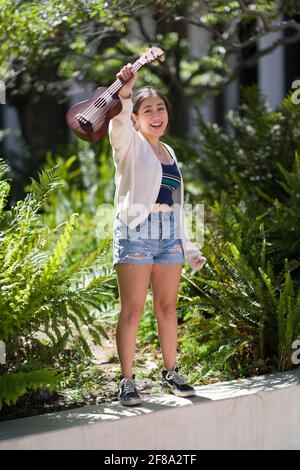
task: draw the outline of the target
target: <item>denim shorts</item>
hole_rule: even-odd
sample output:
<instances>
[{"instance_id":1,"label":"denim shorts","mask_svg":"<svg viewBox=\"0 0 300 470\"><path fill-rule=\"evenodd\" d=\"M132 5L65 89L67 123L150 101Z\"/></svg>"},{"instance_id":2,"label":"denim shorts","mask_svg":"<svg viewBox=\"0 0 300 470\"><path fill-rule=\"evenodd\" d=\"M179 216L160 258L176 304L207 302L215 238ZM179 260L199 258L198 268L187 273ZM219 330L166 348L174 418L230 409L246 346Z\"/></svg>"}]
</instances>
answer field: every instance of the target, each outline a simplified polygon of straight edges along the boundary
<instances>
[{"instance_id":1,"label":"denim shorts","mask_svg":"<svg viewBox=\"0 0 300 470\"><path fill-rule=\"evenodd\" d=\"M182 246L182 242L179 236L179 230L176 213L174 210L166 212L162 211L149 213L148 217L131 230L117 215L114 222L113 243L113 266L118 263L145 264L178 264L183 263L185 258Z\"/></svg>"}]
</instances>

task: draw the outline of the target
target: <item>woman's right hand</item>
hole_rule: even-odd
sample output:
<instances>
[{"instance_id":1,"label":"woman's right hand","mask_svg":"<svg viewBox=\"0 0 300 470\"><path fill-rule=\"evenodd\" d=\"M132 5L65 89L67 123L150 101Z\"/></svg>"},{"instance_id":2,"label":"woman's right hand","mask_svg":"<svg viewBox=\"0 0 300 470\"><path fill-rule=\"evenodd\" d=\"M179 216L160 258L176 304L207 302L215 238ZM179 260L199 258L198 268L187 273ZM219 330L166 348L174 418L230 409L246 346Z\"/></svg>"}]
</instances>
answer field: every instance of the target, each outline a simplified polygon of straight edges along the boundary
<instances>
[{"instance_id":1,"label":"woman's right hand","mask_svg":"<svg viewBox=\"0 0 300 470\"><path fill-rule=\"evenodd\" d=\"M122 86L123 87L119 90L118 95L123 98L130 98L132 90L137 78L137 73L133 68L132 64L129 62L126 66L125 65L115 77L120 78L124 80L129 80Z\"/></svg>"}]
</instances>

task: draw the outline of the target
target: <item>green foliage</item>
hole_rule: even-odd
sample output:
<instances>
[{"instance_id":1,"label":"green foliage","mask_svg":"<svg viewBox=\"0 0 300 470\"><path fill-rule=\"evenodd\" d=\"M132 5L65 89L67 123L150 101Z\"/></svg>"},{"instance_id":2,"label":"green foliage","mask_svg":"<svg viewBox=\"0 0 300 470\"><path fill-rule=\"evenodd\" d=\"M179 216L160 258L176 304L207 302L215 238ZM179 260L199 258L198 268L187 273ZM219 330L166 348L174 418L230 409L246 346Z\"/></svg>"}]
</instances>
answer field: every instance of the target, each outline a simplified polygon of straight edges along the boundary
<instances>
[{"instance_id":1,"label":"green foliage","mask_svg":"<svg viewBox=\"0 0 300 470\"><path fill-rule=\"evenodd\" d=\"M223 378L232 378L292 368L292 342L300 337L300 324L299 307L300 285L299 279L300 265L299 250L300 230L299 209L300 187L299 131L300 117L298 106L292 106L290 96L284 100L281 108L274 112L270 110L255 87L244 91L244 101L238 109L229 115L233 130L232 136L225 135L217 126L208 124L200 118L200 133L196 140L195 153L201 151L201 161L197 155L189 171L194 175L198 173L202 189L201 201L207 201L206 212L205 242L202 250L208 261L202 270L191 277L185 273L178 308L181 320L181 359L183 366L194 368L194 372L198 378L217 376ZM190 199L199 203L199 196L191 194Z\"/></svg>"},{"instance_id":2,"label":"green foliage","mask_svg":"<svg viewBox=\"0 0 300 470\"><path fill-rule=\"evenodd\" d=\"M34 84L37 93L45 91L47 72L53 67L57 68L61 76L72 76L73 72L82 66L86 69L94 59L95 43L100 36L124 33L126 31L127 15L130 11L130 5L118 0L107 2L101 0L93 1L76 1L66 0L62 3L56 0L30 1L23 1L11 2L7 0L0 0L0 76L12 87L19 75L21 79L18 84L19 91L26 92Z\"/></svg>"},{"instance_id":3,"label":"green foliage","mask_svg":"<svg viewBox=\"0 0 300 470\"><path fill-rule=\"evenodd\" d=\"M57 371L44 369L27 372L22 372L5 374L0 377L0 411L4 403L7 405L15 404L20 397L30 390L35 390L39 388L46 388L49 390L55 390L59 385L62 379L60 375Z\"/></svg>"},{"instance_id":4,"label":"green foliage","mask_svg":"<svg viewBox=\"0 0 300 470\"><path fill-rule=\"evenodd\" d=\"M231 135L225 135L219 127L208 124L200 117L199 121L200 129L199 135L194 140L194 150L190 152L191 157L189 171L198 182L201 189L201 196L206 201L210 211L209 217L226 240L234 241L245 255L252 258L261 237L256 225L264 224L264 231L267 238L266 253L273 256L272 262L276 271L281 270L285 259L297 258L299 242L299 202L300 193L299 160L300 136L299 132L300 116L299 106L293 105L290 96L283 101L282 107L275 112L271 111L255 86L244 90L244 101L235 111L229 113L228 118L232 126ZM197 191L191 198L192 203L197 197Z\"/></svg>"},{"instance_id":5,"label":"green foliage","mask_svg":"<svg viewBox=\"0 0 300 470\"><path fill-rule=\"evenodd\" d=\"M26 198L10 209L5 209L5 204L9 191L9 183L4 178L7 167L1 159L0 163L1 175L0 192L2 201L0 216L1 223L0 280L1 289L0 296L0 339L5 342L8 361L6 365L1 367L3 384L10 389L1 391L5 400L15 399L28 389L39 385L45 383L53 377L52 384L56 383L52 372L46 371L38 374L44 364L52 364L55 368L59 367L59 354L63 352L67 344L76 343L76 348L83 355L91 355L89 340L101 345L101 337L107 335L100 316L105 310L106 301L112 296L110 283L112 276L106 272L104 262L111 244L111 237L108 235L98 241L97 246L94 250L81 246L80 256L75 259L70 256L73 240L78 227L79 214L72 213L67 222L63 222L51 228L41 213L51 192L62 187L63 183L60 179L58 164L53 168L42 171L39 177L39 182L33 180ZM48 354L44 355L44 360L32 356L30 346L37 341L46 342ZM50 350L57 359L56 363L48 357ZM25 373L17 376L15 382L12 373ZM10 391L16 383L16 391ZM30 375L36 369L37 374Z\"/></svg>"},{"instance_id":6,"label":"green foliage","mask_svg":"<svg viewBox=\"0 0 300 470\"><path fill-rule=\"evenodd\" d=\"M60 169L60 185L48 197L44 205L45 211L45 221L53 227L63 222L70 212L74 212L78 213L86 226L90 231L90 223L98 217L97 211L104 208L105 204L109 205L113 201L114 193L114 180L112 177L114 170L114 165L111 156L111 150L108 138L106 135L99 144L91 144L77 138L75 143L69 146L67 158L61 155L52 156L49 151L47 155L47 160L45 168L49 169L58 165ZM113 204L111 204L111 215L114 209ZM89 237L89 243L91 243L91 237Z\"/></svg>"},{"instance_id":7,"label":"green foliage","mask_svg":"<svg viewBox=\"0 0 300 470\"><path fill-rule=\"evenodd\" d=\"M300 117L300 108L292 103L291 95L284 100L280 109L272 111L256 86L243 88L242 101L236 110L228 112L226 120L230 126L229 135L225 134L216 124L210 124L198 113L197 121L201 131L197 137L191 136L195 148L202 158L197 160L196 175L200 181L204 181L210 191L209 195L211 200L215 200L222 189L230 192L238 201L246 195L257 205L255 194L247 190L249 185L261 189L274 197L280 197L283 193L279 185L273 183L281 176L279 164L291 171L294 161L295 152L300 150L300 133L299 129ZM243 183L248 187L243 193Z\"/></svg>"},{"instance_id":8,"label":"green foliage","mask_svg":"<svg viewBox=\"0 0 300 470\"><path fill-rule=\"evenodd\" d=\"M2 292L6 294L0 297L0 301L2 314L0 324L0 337L7 342L11 337L22 332L32 332L42 324L49 327L49 322L60 339L59 326L67 327L66 318L70 318L80 333L77 315L88 324L93 320L88 311L87 305L97 305L100 295L104 294L101 288L101 277L97 282L93 281L84 286L80 287L80 277L81 271L94 264L108 246L109 239L104 240L97 251L84 258L74 267L65 268L64 261L73 231L75 230L77 214L72 214L60 236L56 239L51 253L47 253L46 248L47 241L53 237L53 233L45 226L39 224L38 210L47 194L53 187L57 178L53 172L43 172L40 179L40 183L34 182L28 195L24 201L19 201L16 207L9 211L9 222L3 231L2 242L2 250L0 254ZM82 338L82 346L86 346Z\"/></svg>"},{"instance_id":9,"label":"green foliage","mask_svg":"<svg viewBox=\"0 0 300 470\"><path fill-rule=\"evenodd\" d=\"M297 296L295 293L294 285L289 270L285 275L285 283L280 293L280 298L276 309L278 320L278 370L285 370L292 367L292 345L294 340L299 339L300 335L300 290Z\"/></svg>"},{"instance_id":10,"label":"green foliage","mask_svg":"<svg viewBox=\"0 0 300 470\"><path fill-rule=\"evenodd\" d=\"M244 53L272 30L285 32L287 21L292 18L289 41L299 42L297 18L299 7L297 0L291 0L279 3L274 0L266 1L239 1L205 0L200 2L196 0L170 1L166 0L159 0L147 6L153 13L154 18L159 18L159 25L153 39L161 44L173 46L176 51L172 63L177 69L172 78L172 84L176 82L176 87L183 85L184 93L193 100L192 104L201 99L216 94L232 80L238 77L242 69L246 70L254 65L260 58L262 49L263 55L270 53L281 44L275 39L266 47L262 47L258 53L253 52L249 58ZM192 25L193 30L198 30L209 35L209 41L198 41L196 54L186 46L183 30L188 24ZM178 31L177 38L172 41L164 42L165 33L169 34L169 30L174 37ZM282 15L286 14L286 20L282 22Z\"/></svg>"},{"instance_id":11,"label":"green foliage","mask_svg":"<svg viewBox=\"0 0 300 470\"><path fill-rule=\"evenodd\" d=\"M228 377L235 378L244 375L263 373L291 368L292 341L300 337L299 292L298 297L291 294L296 285L291 279L289 270L285 274L285 284L281 285L275 277L269 261L264 269L259 261L253 270L246 257L241 254L236 245L229 242L217 246L214 239L214 247L212 242L206 244L205 253L209 260L205 274L199 275L193 281L186 277L186 284L192 284L192 288L184 287L185 298L178 303L178 308L186 312L181 325L182 336L181 340L183 356L181 360L184 365L202 363L201 375L216 373L226 373ZM195 353L191 356L191 344L196 345ZM261 262L264 256L261 252ZM189 292L188 299L185 292Z\"/></svg>"}]
</instances>

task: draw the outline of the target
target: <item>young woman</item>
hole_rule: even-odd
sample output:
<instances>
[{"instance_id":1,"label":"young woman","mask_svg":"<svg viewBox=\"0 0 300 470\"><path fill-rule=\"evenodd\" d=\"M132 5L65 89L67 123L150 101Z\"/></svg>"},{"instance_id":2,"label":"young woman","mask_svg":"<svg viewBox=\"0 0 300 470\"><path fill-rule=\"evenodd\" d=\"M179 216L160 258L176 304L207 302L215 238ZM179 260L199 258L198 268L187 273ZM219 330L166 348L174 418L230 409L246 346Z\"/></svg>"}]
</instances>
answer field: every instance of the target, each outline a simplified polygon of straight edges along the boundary
<instances>
[{"instance_id":1,"label":"young woman","mask_svg":"<svg viewBox=\"0 0 300 470\"><path fill-rule=\"evenodd\" d=\"M114 266L116 266L120 299L120 313L116 334L117 348L122 370L119 388L119 399L122 405L136 405L141 403L132 368L136 343L136 336L150 281L153 294L153 304L158 326L158 332L164 365L161 378L176 396L194 396L195 391L178 372L176 365L177 341L178 327L176 313L176 306L182 267L185 260L190 264L194 271L201 269L206 260L201 254L198 247L189 238L183 208L183 182L175 154L171 147L161 141L168 127L170 107L166 97L159 91L151 87L143 87L132 97L132 91L137 75L130 63L117 74L117 78L124 81L128 80L120 90L119 95L122 105L122 111L109 122L109 136L113 151L113 158L116 169L115 179L116 189L114 202L117 212L114 224L113 245Z\"/></svg>"}]
</instances>

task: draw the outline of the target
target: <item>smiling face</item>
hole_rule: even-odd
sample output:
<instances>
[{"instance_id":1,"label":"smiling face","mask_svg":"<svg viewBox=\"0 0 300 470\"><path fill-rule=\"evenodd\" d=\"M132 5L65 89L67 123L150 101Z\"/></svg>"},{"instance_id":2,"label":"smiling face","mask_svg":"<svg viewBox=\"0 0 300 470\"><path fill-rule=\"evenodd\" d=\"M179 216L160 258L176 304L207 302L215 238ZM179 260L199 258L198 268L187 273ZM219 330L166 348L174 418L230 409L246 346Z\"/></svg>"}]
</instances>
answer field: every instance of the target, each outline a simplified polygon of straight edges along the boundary
<instances>
[{"instance_id":1,"label":"smiling face","mask_svg":"<svg viewBox=\"0 0 300 470\"><path fill-rule=\"evenodd\" d=\"M164 134L166 129L168 125L168 112L165 103L163 99L157 95L154 95L144 99L141 103L137 114L132 113L132 117L138 127L139 131L143 133L143 135L151 141L155 142Z\"/></svg>"}]
</instances>

